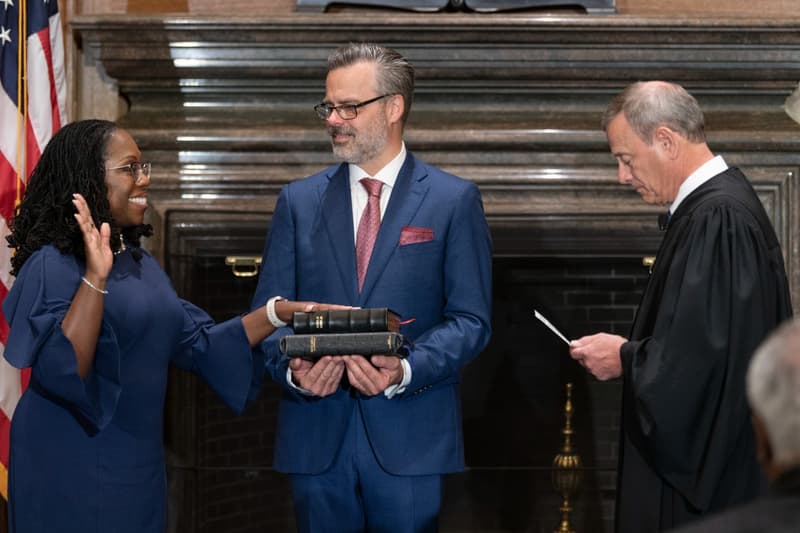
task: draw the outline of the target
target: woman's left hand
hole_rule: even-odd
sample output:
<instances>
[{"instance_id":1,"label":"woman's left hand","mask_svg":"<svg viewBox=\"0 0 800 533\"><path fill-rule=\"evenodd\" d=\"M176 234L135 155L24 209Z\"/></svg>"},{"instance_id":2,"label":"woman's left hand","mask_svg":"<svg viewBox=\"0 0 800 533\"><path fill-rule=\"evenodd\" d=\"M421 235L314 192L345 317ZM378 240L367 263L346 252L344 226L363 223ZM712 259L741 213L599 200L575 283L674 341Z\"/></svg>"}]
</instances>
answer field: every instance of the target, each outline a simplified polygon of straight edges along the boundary
<instances>
[{"instance_id":1,"label":"woman's left hand","mask_svg":"<svg viewBox=\"0 0 800 533\"><path fill-rule=\"evenodd\" d=\"M107 278L113 264L113 254L109 244L110 232L110 225L104 222L98 230L95 225L88 206L82 195L75 193L73 197L73 203L77 210L75 217L81 231L84 240L86 260L86 271L85 276L95 283L100 282L104 283Z\"/></svg>"}]
</instances>

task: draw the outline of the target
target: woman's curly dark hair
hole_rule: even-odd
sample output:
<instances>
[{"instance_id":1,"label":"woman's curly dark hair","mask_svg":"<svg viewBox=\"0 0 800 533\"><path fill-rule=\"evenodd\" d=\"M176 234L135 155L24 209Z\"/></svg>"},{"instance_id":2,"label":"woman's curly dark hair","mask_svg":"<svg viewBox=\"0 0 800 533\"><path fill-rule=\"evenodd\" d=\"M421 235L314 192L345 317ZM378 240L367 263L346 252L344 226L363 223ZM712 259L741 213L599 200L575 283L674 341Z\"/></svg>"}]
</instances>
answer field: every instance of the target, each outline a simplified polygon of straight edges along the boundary
<instances>
[{"instance_id":1,"label":"woman's curly dark hair","mask_svg":"<svg viewBox=\"0 0 800 533\"><path fill-rule=\"evenodd\" d=\"M15 251L11 261L11 274L16 276L30 255L45 245L51 244L62 252L85 260L85 249L82 235L74 216L76 210L72 202L74 193L79 193L84 197L91 212L95 225L99 228L103 222L109 223L111 231L110 243L113 251L119 251L121 234L130 244L140 246L140 237L152 235L152 227L147 224L121 228L113 220L107 196L105 181L105 164L109 139L117 128L115 123L103 120L83 120L66 125L55 134L46 146L28 182L27 189L20 204L16 209L7 241Z\"/></svg>"}]
</instances>

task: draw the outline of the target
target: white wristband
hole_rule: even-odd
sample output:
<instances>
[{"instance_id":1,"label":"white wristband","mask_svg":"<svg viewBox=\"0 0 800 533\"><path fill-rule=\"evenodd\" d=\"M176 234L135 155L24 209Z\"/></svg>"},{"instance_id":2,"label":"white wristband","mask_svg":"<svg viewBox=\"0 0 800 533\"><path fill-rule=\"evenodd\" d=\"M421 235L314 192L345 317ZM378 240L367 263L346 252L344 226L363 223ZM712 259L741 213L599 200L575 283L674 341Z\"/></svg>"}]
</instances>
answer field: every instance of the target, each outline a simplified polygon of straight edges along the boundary
<instances>
[{"instance_id":1,"label":"white wristband","mask_svg":"<svg viewBox=\"0 0 800 533\"><path fill-rule=\"evenodd\" d=\"M278 296L273 296L267 301L266 306L266 313L268 321L276 328L284 327L287 326L287 323L281 320L278 316L275 310L275 303L279 300L285 300L285 298Z\"/></svg>"}]
</instances>

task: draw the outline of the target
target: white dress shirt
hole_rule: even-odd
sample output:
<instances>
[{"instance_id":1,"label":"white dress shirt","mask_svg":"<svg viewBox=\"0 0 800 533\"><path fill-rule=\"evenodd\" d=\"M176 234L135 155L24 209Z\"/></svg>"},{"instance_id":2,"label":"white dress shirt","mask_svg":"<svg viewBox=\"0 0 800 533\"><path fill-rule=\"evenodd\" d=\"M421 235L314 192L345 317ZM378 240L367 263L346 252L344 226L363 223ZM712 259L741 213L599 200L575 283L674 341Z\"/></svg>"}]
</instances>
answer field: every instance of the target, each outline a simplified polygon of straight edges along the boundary
<instances>
[{"instance_id":1,"label":"white dress shirt","mask_svg":"<svg viewBox=\"0 0 800 533\"><path fill-rule=\"evenodd\" d=\"M406 158L406 150L403 142L399 154L373 176L371 176L358 166L354 164L349 164L349 174L353 220L354 244L360 220L368 201L368 194L364 186L359 183L362 178L374 178L384 183L381 189L380 207L381 221L384 214L400 170Z\"/></svg>"}]
</instances>

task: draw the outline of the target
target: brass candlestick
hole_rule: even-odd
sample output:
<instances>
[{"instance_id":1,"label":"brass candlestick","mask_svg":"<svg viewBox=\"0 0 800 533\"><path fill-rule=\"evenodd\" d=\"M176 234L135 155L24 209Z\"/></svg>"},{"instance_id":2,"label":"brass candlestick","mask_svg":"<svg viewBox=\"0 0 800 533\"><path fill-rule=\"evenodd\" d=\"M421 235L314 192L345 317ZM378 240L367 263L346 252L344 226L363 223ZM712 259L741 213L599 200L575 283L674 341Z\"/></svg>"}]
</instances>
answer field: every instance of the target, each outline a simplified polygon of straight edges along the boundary
<instances>
[{"instance_id":1,"label":"brass candlestick","mask_svg":"<svg viewBox=\"0 0 800 533\"><path fill-rule=\"evenodd\" d=\"M566 402L564 407L565 419L565 425L562 431L564 440L561 452L556 455L553 461L552 482L555 489L563 497L559 509L561 513L561 519L559 527L553 533L575 533L570 524L570 514L573 508L570 499L577 491L581 482L582 473L580 456L574 452L572 445L573 432L571 422L573 412L572 399L572 383L566 383Z\"/></svg>"}]
</instances>

